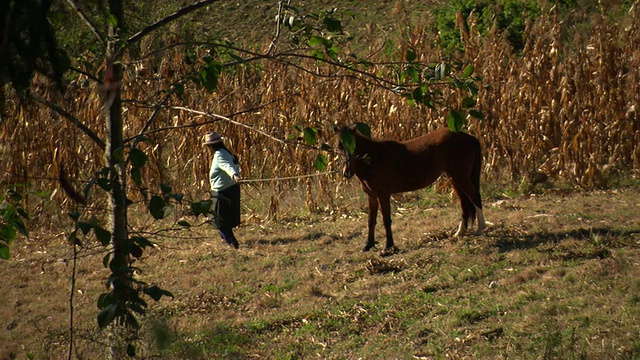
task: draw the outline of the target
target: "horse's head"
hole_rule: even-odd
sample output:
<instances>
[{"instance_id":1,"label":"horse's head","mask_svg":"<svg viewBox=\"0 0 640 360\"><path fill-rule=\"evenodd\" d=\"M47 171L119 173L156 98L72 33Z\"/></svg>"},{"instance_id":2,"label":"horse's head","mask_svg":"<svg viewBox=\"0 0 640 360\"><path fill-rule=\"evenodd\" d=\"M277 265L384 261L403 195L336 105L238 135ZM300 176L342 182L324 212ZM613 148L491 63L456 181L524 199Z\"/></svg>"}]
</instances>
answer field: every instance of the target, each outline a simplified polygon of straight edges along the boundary
<instances>
[{"instance_id":1,"label":"horse's head","mask_svg":"<svg viewBox=\"0 0 640 360\"><path fill-rule=\"evenodd\" d=\"M356 123L351 126L343 126L334 128L339 137L339 146L345 157L345 163L343 171L343 175L348 178L352 177L357 174L354 168L354 162L369 161L368 155L362 151L366 151L360 148L360 145L356 146L357 143L362 144L367 142L371 137L371 131L369 125L362 123Z\"/></svg>"},{"instance_id":2,"label":"horse's head","mask_svg":"<svg viewBox=\"0 0 640 360\"><path fill-rule=\"evenodd\" d=\"M355 174L353 167L352 160L355 149L355 136L354 132L355 130L344 125L341 129L335 129L339 136L339 146L342 151L345 158L345 162L343 170L343 175L347 178L352 178Z\"/></svg>"}]
</instances>

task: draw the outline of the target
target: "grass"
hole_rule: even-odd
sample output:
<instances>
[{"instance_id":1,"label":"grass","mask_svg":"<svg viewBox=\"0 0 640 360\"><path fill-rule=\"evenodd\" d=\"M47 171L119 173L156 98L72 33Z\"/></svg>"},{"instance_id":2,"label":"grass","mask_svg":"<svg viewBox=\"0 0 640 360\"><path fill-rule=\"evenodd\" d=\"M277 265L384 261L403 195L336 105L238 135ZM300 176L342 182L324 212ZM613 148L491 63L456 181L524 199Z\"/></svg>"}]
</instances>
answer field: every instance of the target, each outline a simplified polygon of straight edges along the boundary
<instances>
[{"instance_id":1,"label":"grass","mask_svg":"<svg viewBox=\"0 0 640 360\"><path fill-rule=\"evenodd\" d=\"M400 254L381 258L377 252L360 252L366 236L366 215L362 210L345 213L316 213L287 222L267 220L266 210L254 212L237 231L242 246L238 252L226 247L211 228L199 227L157 239L158 246L140 261L140 279L173 291L175 300L150 301L150 312L143 318L138 345L138 358L189 359L242 359L259 358L282 359L410 359L419 358L632 359L640 357L640 280L637 258L640 254L640 223L635 212L640 199L636 188L622 190L499 199L487 198L485 214L496 225L486 235L451 238L459 211L454 202L438 202L437 211L424 211L425 199L396 203L393 224ZM7 285L2 297L0 340L4 345L0 358L19 358L31 353L36 359L62 359L68 345L68 289L70 248L61 237L43 233L17 243L11 260L0 264L0 273ZM101 249L84 249L81 253L74 304L76 358L95 358L104 352L101 330L97 330L95 300L100 291L104 270L98 267ZM378 240L384 236L379 225Z\"/></svg>"}]
</instances>

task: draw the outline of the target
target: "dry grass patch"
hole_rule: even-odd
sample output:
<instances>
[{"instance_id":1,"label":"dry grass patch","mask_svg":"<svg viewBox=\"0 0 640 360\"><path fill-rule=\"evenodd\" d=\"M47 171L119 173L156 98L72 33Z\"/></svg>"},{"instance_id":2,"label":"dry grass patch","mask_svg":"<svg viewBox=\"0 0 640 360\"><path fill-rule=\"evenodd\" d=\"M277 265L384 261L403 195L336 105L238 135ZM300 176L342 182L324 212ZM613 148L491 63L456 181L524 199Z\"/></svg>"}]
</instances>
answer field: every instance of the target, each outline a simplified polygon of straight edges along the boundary
<instances>
[{"instance_id":1,"label":"dry grass patch","mask_svg":"<svg viewBox=\"0 0 640 360\"><path fill-rule=\"evenodd\" d=\"M166 359L251 358L410 359L414 357L453 358L556 357L566 354L578 358L634 358L640 355L639 334L640 278L640 222L630 213L640 201L636 190L509 198L499 207L486 207L487 218L499 225L480 236L450 237L458 215L457 204L439 205L427 211L415 202L394 204L399 254L381 258L377 252L360 252L367 233L365 212L320 213L291 217L289 222L257 219L258 212L236 232L242 245L238 252L224 245L213 228L202 226L157 239L158 247L141 259L139 278L172 291L176 299L153 303L141 329L140 358L161 357ZM62 238L42 235L18 242L11 261L0 263L1 276L7 283L0 322L3 347L1 359L31 353L38 358L61 358L66 353L71 249ZM91 249L79 259L78 280L74 298L77 358L100 357L104 335L97 329L95 300L103 288L102 249ZM591 224L612 224L602 228L584 228L585 220L571 214L600 203L604 212L591 214ZM528 216L540 213L551 214L556 222L542 226L537 218Z\"/></svg>"}]
</instances>

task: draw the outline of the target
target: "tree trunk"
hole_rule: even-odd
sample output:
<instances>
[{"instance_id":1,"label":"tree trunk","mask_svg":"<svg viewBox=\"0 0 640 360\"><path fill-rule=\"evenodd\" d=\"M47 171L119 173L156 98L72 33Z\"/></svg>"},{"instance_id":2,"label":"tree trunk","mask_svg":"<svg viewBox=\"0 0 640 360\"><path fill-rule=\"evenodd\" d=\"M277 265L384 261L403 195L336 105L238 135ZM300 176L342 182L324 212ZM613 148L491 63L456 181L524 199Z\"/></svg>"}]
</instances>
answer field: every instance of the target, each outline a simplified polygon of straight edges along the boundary
<instances>
[{"instance_id":1,"label":"tree trunk","mask_svg":"<svg viewBox=\"0 0 640 360\"><path fill-rule=\"evenodd\" d=\"M111 185L109 194L111 242L113 254L110 265L112 273L110 280L110 285L118 307L118 316L109 328L110 336L110 354L113 359L119 359L126 358L127 338L126 317L128 297L131 293L132 283L132 274L130 268L130 257L128 244L126 190L126 171L124 157L124 145L121 94L121 88L123 76L123 69L117 58L117 45L119 30L123 28L122 0L109 0L110 11L116 21L115 25L110 23L106 53L106 67L103 88L105 119L105 160L106 166L112 170L109 176Z\"/></svg>"}]
</instances>

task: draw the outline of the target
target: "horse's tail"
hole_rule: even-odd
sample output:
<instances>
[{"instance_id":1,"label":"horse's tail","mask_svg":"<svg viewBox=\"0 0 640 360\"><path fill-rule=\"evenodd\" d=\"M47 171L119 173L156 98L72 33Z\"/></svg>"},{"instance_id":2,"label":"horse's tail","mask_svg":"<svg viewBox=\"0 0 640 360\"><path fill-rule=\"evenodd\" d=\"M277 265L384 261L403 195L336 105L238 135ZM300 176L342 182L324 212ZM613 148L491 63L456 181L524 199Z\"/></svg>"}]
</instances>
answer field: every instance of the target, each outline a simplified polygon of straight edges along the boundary
<instances>
[{"instance_id":1,"label":"horse's tail","mask_svg":"<svg viewBox=\"0 0 640 360\"><path fill-rule=\"evenodd\" d=\"M473 137L474 141L475 155L474 162L472 166L471 179L473 185L476 191L476 195L474 199L471 199L475 206L482 209L482 202L480 192L480 181L482 165L482 150L480 142L477 138Z\"/></svg>"}]
</instances>

